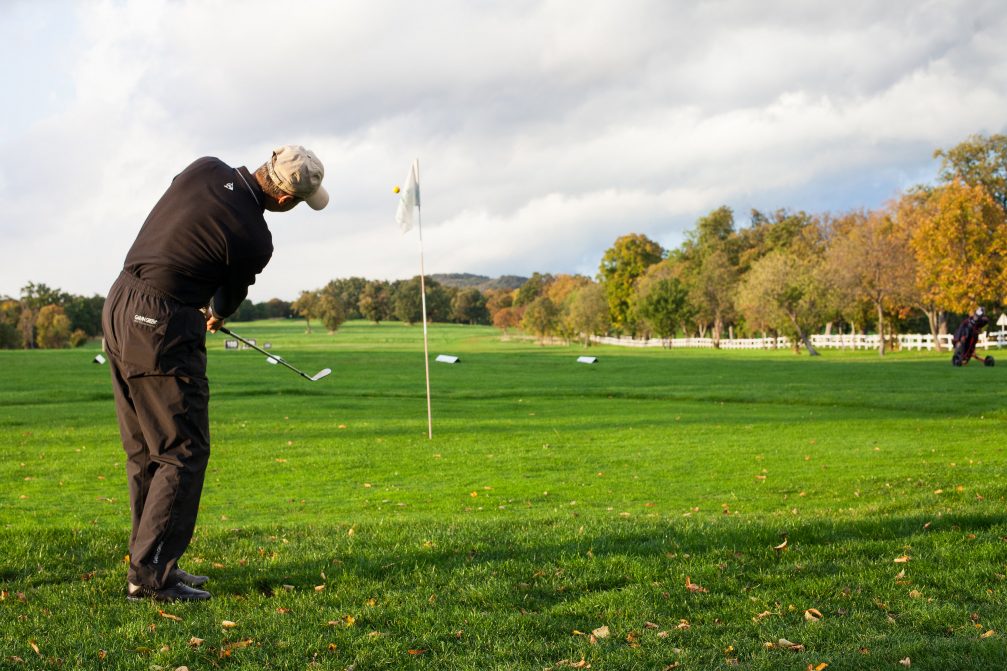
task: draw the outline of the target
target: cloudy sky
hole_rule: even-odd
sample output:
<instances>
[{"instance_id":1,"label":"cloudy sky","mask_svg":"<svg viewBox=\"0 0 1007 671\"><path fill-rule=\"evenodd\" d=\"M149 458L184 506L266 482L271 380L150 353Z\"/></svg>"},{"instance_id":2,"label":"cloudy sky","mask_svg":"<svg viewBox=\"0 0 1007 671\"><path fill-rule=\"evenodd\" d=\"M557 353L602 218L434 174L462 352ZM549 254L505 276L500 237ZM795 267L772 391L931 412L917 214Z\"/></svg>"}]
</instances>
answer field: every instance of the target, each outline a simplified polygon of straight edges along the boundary
<instances>
[{"instance_id":1,"label":"cloudy sky","mask_svg":"<svg viewBox=\"0 0 1007 671\"><path fill-rule=\"evenodd\" d=\"M0 5L0 82L4 97L0 142L0 294L15 295L30 280L77 293L105 293L146 215L174 176L196 157L208 155L255 170L278 144L303 143L322 157L332 204L319 214L302 206L291 213L266 215L274 236L275 256L250 292L251 299L292 298L335 277L402 278L418 274L418 240L397 232L393 186L402 182L413 158L420 157L426 272L471 272L485 275L576 272L594 275L603 252L620 235L636 231L674 248L700 215L726 203L744 226L751 208L835 211L878 206L909 185L934 180L933 149L952 146L974 133L1003 133L1007 125L1007 7L1001 0L787 1L559 0L302 1L140 0L73 2L4 0Z\"/></svg>"}]
</instances>

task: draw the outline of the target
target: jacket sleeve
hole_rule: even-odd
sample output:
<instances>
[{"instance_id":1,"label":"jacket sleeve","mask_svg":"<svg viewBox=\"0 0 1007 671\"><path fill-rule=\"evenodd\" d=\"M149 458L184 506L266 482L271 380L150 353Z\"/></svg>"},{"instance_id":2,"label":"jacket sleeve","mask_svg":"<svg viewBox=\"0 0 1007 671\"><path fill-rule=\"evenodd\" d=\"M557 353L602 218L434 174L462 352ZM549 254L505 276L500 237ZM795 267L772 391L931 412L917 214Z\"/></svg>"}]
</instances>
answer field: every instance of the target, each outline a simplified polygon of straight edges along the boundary
<instances>
[{"instance_id":1,"label":"jacket sleeve","mask_svg":"<svg viewBox=\"0 0 1007 671\"><path fill-rule=\"evenodd\" d=\"M227 318L236 311L242 302L246 298L249 286L254 284L256 275L261 272L269 260L271 255L265 255L251 258L240 264L231 268L226 281L216 290L211 307L211 311L214 316L221 319Z\"/></svg>"}]
</instances>

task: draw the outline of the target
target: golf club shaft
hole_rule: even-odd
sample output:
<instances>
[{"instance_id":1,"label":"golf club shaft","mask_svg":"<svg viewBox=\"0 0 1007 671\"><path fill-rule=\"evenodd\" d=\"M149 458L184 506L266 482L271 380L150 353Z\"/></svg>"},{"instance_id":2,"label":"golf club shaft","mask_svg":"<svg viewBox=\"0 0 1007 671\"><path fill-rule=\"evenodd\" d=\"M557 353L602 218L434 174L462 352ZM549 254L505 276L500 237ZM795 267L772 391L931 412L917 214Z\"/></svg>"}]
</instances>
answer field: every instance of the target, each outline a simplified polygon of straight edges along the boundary
<instances>
[{"instance_id":1,"label":"golf club shaft","mask_svg":"<svg viewBox=\"0 0 1007 671\"><path fill-rule=\"evenodd\" d=\"M265 355L280 364L292 370L308 380L312 380L312 378L302 371L291 365L281 358L266 351L256 345L225 327L221 326L217 330L240 341L246 345Z\"/></svg>"}]
</instances>

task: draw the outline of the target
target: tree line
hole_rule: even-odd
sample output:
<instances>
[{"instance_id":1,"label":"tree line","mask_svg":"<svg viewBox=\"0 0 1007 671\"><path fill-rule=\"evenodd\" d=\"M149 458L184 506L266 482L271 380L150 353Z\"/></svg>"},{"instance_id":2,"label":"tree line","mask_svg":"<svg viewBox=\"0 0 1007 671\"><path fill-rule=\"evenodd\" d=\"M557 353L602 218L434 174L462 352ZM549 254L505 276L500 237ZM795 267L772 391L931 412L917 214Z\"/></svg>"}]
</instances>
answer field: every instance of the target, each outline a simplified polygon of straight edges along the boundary
<instances>
[{"instance_id":1,"label":"tree line","mask_svg":"<svg viewBox=\"0 0 1007 671\"><path fill-rule=\"evenodd\" d=\"M0 295L0 349L60 348L81 345L89 338L101 335L101 313L105 298L99 295L87 296L71 294L46 285L30 282L22 288L19 299Z\"/></svg>"},{"instance_id":2,"label":"tree line","mask_svg":"<svg viewBox=\"0 0 1007 671\"><path fill-rule=\"evenodd\" d=\"M588 340L590 334L669 338L680 334L710 337L717 346L723 337L786 335L814 355L810 334L838 330L879 333L881 355L900 328L927 329L936 337L946 334L949 318L984 306L989 310L1003 307L1007 275L1007 135L974 135L951 149L934 151L941 164L935 183L910 187L878 209L819 215L800 211L750 212L750 225L738 228L732 209L722 205L699 219L680 248L667 250L642 234L621 235L603 255L596 276L535 274L516 290L452 289L427 281L428 313L430 320L493 324L505 331L518 327L538 336ZM391 283L354 278L334 281L321 290L303 293L291 307L296 314L334 331L344 319L360 316L376 322L395 318L412 324L420 320L419 278Z\"/></svg>"},{"instance_id":3,"label":"tree line","mask_svg":"<svg viewBox=\"0 0 1007 671\"><path fill-rule=\"evenodd\" d=\"M596 276L535 273L516 289L475 287L469 280L454 286L425 277L427 313L429 321L495 325L503 331L519 328L535 336L588 341L590 336L607 334L667 338L680 334L710 337L716 346L723 337L785 335L815 354L809 335L839 329L892 336L904 327L928 329L935 337L946 333L949 319L983 305L991 311L1004 305L1007 276L1007 135L975 135L950 149L934 151L941 164L934 184L913 186L878 209L818 214L783 209L772 212L751 211L748 226L738 227L732 209L722 205L699 219L680 247L668 250L642 234L621 235L603 255ZM422 320L420 277L389 282L358 277L335 279L319 289L301 292L296 301L243 302L231 320L298 317L334 333L345 320L399 321L414 325ZM0 297L0 348L74 346L100 333L101 296L77 296L29 282L18 299ZM881 337L880 354L885 353L886 337Z\"/></svg>"}]
</instances>

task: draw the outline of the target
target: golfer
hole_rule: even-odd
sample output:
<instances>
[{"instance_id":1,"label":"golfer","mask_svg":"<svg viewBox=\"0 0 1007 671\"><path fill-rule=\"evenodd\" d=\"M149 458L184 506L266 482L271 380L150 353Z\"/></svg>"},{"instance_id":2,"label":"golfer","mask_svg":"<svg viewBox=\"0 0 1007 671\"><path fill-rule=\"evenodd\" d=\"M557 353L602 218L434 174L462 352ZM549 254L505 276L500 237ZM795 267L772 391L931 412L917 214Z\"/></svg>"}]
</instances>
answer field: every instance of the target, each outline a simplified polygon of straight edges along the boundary
<instances>
[{"instance_id":1,"label":"golfer","mask_svg":"<svg viewBox=\"0 0 1007 671\"><path fill-rule=\"evenodd\" d=\"M286 212L303 200L316 211L325 207L330 197L321 185L324 169L317 157L302 146L288 145L276 149L269 160L252 173L244 167L233 168L213 157L200 158L178 174L148 216L125 259L124 268L107 295L102 317L104 344L110 365L119 426L126 457L132 516L126 596L129 600L185 601L210 599L210 593L200 588L209 578L190 575L177 566L193 535L210 448L205 340L207 331L215 332L246 298L248 288L268 262L274 249L263 211Z\"/></svg>"}]
</instances>

